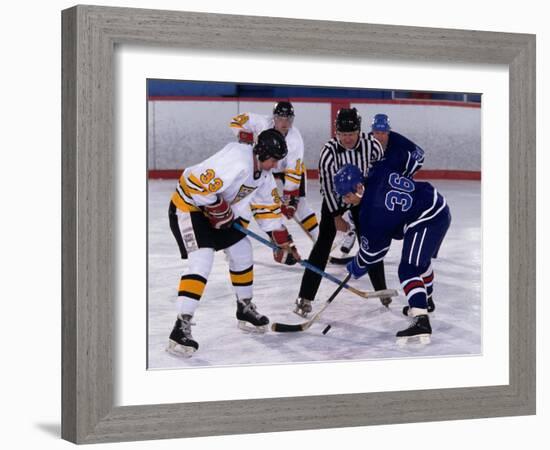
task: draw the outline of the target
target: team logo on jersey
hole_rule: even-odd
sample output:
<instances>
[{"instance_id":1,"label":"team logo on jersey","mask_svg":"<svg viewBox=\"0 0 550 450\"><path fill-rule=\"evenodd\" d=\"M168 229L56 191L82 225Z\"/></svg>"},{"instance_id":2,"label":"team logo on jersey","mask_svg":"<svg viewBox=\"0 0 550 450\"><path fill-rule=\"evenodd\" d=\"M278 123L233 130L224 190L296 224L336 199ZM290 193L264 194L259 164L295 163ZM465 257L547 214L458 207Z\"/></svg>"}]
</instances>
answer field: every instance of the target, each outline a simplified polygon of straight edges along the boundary
<instances>
[{"instance_id":1,"label":"team logo on jersey","mask_svg":"<svg viewBox=\"0 0 550 450\"><path fill-rule=\"evenodd\" d=\"M363 250L367 251L369 249L369 245L368 240L366 237L361 237L360 244L360 246Z\"/></svg>"},{"instance_id":2,"label":"team logo on jersey","mask_svg":"<svg viewBox=\"0 0 550 450\"><path fill-rule=\"evenodd\" d=\"M239 190L231 204L235 204L245 198L249 195L255 190L258 188L256 187L250 187L242 184Z\"/></svg>"},{"instance_id":3,"label":"team logo on jersey","mask_svg":"<svg viewBox=\"0 0 550 450\"><path fill-rule=\"evenodd\" d=\"M276 204L277 203L283 203L277 188L276 188L272 190L272 196Z\"/></svg>"}]
</instances>

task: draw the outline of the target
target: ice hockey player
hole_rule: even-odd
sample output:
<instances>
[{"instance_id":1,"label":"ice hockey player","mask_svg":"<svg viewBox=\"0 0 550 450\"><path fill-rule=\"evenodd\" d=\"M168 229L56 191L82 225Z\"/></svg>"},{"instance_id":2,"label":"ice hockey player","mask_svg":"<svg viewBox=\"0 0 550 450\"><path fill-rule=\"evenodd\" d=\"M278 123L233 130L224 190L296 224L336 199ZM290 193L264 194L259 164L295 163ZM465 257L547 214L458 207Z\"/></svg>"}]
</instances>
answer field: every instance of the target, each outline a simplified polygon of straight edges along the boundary
<instances>
[{"instance_id":1,"label":"ice hockey player","mask_svg":"<svg viewBox=\"0 0 550 450\"><path fill-rule=\"evenodd\" d=\"M315 213L306 200L306 170L304 162L304 144L302 136L298 128L294 126L295 112L292 104L287 101L279 101L274 107L271 116L261 115L248 112L240 114L232 119L230 126L237 135L240 142L252 143L255 137L262 131L269 128L274 128L282 134L285 138L288 149L288 155L279 161L273 172L274 176L282 181L283 185L282 202L282 213L288 219L294 218L315 242L319 233L317 219Z\"/></svg>"},{"instance_id":2,"label":"ice hockey player","mask_svg":"<svg viewBox=\"0 0 550 450\"><path fill-rule=\"evenodd\" d=\"M445 199L430 183L414 181L406 170L397 171L385 160L376 163L371 169L366 180L357 166L349 165L342 167L334 177L335 190L347 204L360 205L360 225L361 235L359 252L346 267L354 278L359 278L368 272L371 266L383 260L390 247L392 239L404 240L398 272L400 282L408 301L408 313L412 318L411 326L396 333L398 343L402 344L413 338L417 338L423 343L429 343L432 331L428 314L428 299L433 293L433 278L432 259L436 258L441 245L451 222L450 210Z\"/></svg>"},{"instance_id":3,"label":"ice hockey player","mask_svg":"<svg viewBox=\"0 0 550 450\"><path fill-rule=\"evenodd\" d=\"M371 132L368 134L373 136L384 147L384 156L388 164L397 169L403 168L407 173L409 177L413 177L416 172L422 168L424 161L424 150L416 144L406 137L392 130L388 116L385 114L379 113L374 116L371 126Z\"/></svg>"},{"instance_id":4,"label":"ice hockey player","mask_svg":"<svg viewBox=\"0 0 550 450\"><path fill-rule=\"evenodd\" d=\"M276 262L293 265L300 257L283 222L274 179L270 171L288 153L284 137L273 128L261 132L255 145L233 142L202 162L184 170L170 203L169 211L170 227L179 247L182 258L188 260L188 268L179 282L177 309L177 319L169 338L168 352L190 355L200 347L191 332L191 320L200 301L210 273L216 251L224 250L228 259L230 277L237 299L237 320L240 328L256 331L264 331L270 320L258 311L252 301L253 287L253 261L252 246L246 235L231 226L237 220L246 227L252 214L259 225L281 249L273 252Z\"/></svg>"}]
</instances>

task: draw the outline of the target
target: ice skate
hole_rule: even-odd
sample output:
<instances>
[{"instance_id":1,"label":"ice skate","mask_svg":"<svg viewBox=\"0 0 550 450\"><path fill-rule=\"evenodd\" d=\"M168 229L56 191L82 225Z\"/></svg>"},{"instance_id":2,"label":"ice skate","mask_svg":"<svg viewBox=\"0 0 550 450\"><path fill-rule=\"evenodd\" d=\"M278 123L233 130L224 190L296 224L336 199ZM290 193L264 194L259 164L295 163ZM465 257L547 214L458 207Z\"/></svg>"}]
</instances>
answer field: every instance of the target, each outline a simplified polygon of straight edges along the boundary
<instances>
[{"instance_id":1,"label":"ice skate","mask_svg":"<svg viewBox=\"0 0 550 450\"><path fill-rule=\"evenodd\" d=\"M198 349L199 345L193 338L191 331L191 315L178 315L175 325L169 337L169 342L166 351L179 356L190 356Z\"/></svg>"},{"instance_id":2,"label":"ice skate","mask_svg":"<svg viewBox=\"0 0 550 450\"><path fill-rule=\"evenodd\" d=\"M432 297L428 297L427 300L427 309L428 313L432 313L435 309L435 305L433 301ZM410 307L409 306L405 306L402 311L403 315L408 316L410 316L409 311L410 311Z\"/></svg>"},{"instance_id":3,"label":"ice skate","mask_svg":"<svg viewBox=\"0 0 550 450\"><path fill-rule=\"evenodd\" d=\"M237 299L237 308L236 317L238 321L238 326L241 330L251 332L265 333L267 330L267 326L269 323L269 319L257 311L256 306L250 299Z\"/></svg>"},{"instance_id":4,"label":"ice skate","mask_svg":"<svg viewBox=\"0 0 550 450\"><path fill-rule=\"evenodd\" d=\"M296 314L300 316L305 318L312 310L312 301L304 298L298 297L295 303L296 305L293 311Z\"/></svg>"},{"instance_id":5,"label":"ice skate","mask_svg":"<svg viewBox=\"0 0 550 450\"><path fill-rule=\"evenodd\" d=\"M431 335L432 331L428 315L426 314L421 314L412 318L412 321L408 328L407 328L396 333L397 340L397 344L401 346L405 345L411 341L415 340L422 344L429 344L431 341Z\"/></svg>"}]
</instances>

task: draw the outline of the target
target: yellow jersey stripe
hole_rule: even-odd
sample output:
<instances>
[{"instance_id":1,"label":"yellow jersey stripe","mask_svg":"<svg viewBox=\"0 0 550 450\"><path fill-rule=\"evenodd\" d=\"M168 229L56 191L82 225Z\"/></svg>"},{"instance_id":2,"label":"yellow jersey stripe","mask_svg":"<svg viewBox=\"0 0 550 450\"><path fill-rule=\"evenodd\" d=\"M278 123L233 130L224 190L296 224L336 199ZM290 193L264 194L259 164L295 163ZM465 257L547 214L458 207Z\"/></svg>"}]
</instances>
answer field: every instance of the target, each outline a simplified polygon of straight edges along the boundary
<instances>
[{"instance_id":1,"label":"yellow jersey stripe","mask_svg":"<svg viewBox=\"0 0 550 450\"><path fill-rule=\"evenodd\" d=\"M180 179L180 183L179 184L182 189L186 195L190 197L194 194L201 195L206 195L209 193L205 190L200 190L195 188L188 185L183 175Z\"/></svg>"},{"instance_id":2,"label":"yellow jersey stripe","mask_svg":"<svg viewBox=\"0 0 550 450\"><path fill-rule=\"evenodd\" d=\"M301 178L297 178L293 176L289 175L285 175L285 180L289 181L295 184L297 184L299 185L301 181Z\"/></svg>"},{"instance_id":3,"label":"yellow jersey stripe","mask_svg":"<svg viewBox=\"0 0 550 450\"><path fill-rule=\"evenodd\" d=\"M286 174L296 175L295 176L301 177L303 173L303 170L300 169L300 170L291 169L287 169L283 172Z\"/></svg>"},{"instance_id":4,"label":"yellow jersey stripe","mask_svg":"<svg viewBox=\"0 0 550 450\"><path fill-rule=\"evenodd\" d=\"M206 188L201 181L197 178L191 172L187 178L189 183L188 182L187 186L193 189L195 189L202 192L207 192Z\"/></svg>"},{"instance_id":5,"label":"yellow jersey stripe","mask_svg":"<svg viewBox=\"0 0 550 450\"><path fill-rule=\"evenodd\" d=\"M199 211L201 210L197 207L188 203L181 197L177 191L176 190L172 196L171 200L178 209L184 212L190 212Z\"/></svg>"},{"instance_id":6,"label":"yellow jersey stripe","mask_svg":"<svg viewBox=\"0 0 550 450\"><path fill-rule=\"evenodd\" d=\"M278 204L267 205L251 204L250 207L252 211L260 210L275 211L280 208L280 205Z\"/></svg>"}]
</instances>

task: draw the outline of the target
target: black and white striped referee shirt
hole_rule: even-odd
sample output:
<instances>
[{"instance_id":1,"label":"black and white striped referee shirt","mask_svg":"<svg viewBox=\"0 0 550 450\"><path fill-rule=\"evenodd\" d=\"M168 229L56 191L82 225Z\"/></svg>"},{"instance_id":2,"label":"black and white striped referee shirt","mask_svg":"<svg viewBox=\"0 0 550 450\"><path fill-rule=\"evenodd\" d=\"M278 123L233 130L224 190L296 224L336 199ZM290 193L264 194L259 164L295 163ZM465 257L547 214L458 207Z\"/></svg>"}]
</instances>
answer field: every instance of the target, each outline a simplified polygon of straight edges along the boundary
<instances>
[{"instance_id":1,"label":"black and white striped referee shirt","mask_svg":"<svg viewBox=\"0 0 550 450\"><path fill-rule=\"evenodd\" d=\"M346 149L338 143L337 139L334 138L327 142L321 150L319 164L319 172L321 193L326 203L329 210L332 214L336 215L346 207L341 198L335 192L333 178L337 171L343 166L347 164L352 164L360 168L366 178L369 169L373 163L383 158L384 151L380 143L372 136L368 136L361 132L357 145L352 149Z\"/></svg>"}]
</instances>

